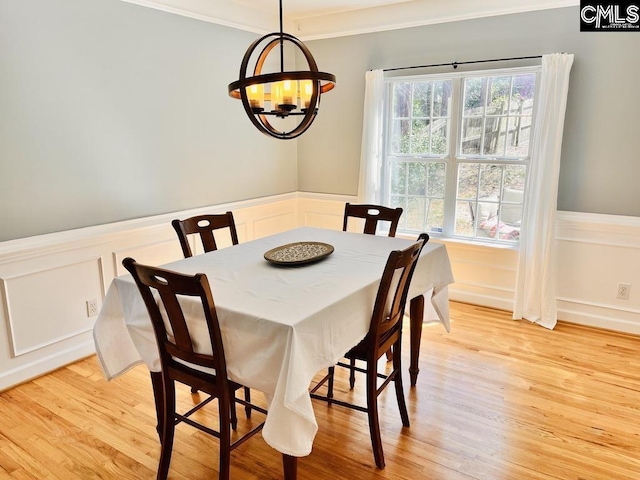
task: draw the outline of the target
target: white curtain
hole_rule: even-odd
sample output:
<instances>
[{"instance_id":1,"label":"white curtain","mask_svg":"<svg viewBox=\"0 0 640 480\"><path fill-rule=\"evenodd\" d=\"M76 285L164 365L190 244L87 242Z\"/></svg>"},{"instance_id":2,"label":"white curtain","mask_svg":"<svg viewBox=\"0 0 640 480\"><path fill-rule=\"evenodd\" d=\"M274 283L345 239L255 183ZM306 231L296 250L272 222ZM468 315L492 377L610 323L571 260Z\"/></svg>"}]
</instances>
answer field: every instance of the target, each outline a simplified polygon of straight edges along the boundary
<instances>
[{"instance_id":1,"label":"white curtain","mask_svg":"<svg viewBox=\"0 0 640 480\"><path fill-rule=\"evenodd\" d=\"M570 54L551 54L542 56L542 70L534 133L531 146L531 170L529 175L528 200L525 204L520 242L513 319L526 319L551 329L557 324L556 288L555 229L559 168L570 71L574 56Z\"/></svg>"},{"instance_id":2,"label":"white curtain","mask_svg":"<svg viewBox=\"0 0 640 480\"><path fill-rule=\"evenodd\" d=\"M358 193L358 203L381 204L380 175L382 161L383 121L384 97L384 79L383 70L366 71L365 80L366 84L365 88L364 111Z\"/></svg>"}]
</instances>

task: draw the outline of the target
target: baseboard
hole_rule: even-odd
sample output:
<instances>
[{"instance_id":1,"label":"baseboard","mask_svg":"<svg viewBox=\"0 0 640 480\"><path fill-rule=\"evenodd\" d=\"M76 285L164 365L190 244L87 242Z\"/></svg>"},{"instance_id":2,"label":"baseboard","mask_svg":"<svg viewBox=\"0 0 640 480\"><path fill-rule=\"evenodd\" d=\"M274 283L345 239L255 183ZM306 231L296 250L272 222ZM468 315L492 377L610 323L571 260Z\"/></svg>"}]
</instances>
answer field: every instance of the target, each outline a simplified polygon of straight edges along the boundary
<instances>
[{"instance_id":1,"label":"baseboard","mask_svg":"<svg viewBox=\"0 0 640 480\"><path fill-rule=\"evenodd\" d=\"M477 305L512 312L513 310L513 300L508 298L503 298L499 296L486 293L475 292L461 289L454 284L449 286L449 300L463 303Z\"/></svg>"},{"instance_id":2,"label":"baseboard","mask_svg":"<svg viewBox=\"0 0 640 480\"><path fill-rule=\"evenodd\" d=\"M92 339L69 348L44 357L39 357L28 363L0 373L0 391L2 391L33 379L77 361L81 359L95 354L95 346Z\"/></svg>"},{"instance_id":3,"label":"baseboard","mask_svg":"<svg viewBox=\"0 0 640 480\"><path fill-rule=\"evenodd\" d=\"M593 327L609 330L640 335L640 311L632 308L622 308L615 305L599 304L574 299L558 298L558 319L563 321Z\"/></svg>"}]
</instances>

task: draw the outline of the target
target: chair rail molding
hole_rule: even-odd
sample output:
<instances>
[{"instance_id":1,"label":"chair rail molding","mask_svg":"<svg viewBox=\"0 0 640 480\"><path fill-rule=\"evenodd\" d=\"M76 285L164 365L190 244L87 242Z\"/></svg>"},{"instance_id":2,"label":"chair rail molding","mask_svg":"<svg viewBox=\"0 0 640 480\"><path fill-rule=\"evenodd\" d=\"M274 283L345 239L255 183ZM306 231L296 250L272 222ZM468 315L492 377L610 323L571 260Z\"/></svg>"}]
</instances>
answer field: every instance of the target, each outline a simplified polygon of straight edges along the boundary
<instances>
[{"instance_id":1,"label":"chair rail molding","mask_svg":"<svg viewBox=\"0 0 640 480\"><path fill-rule=\"evenodd\" d=\"M143 263L162 264L182 257L180 246L170 223L173 219L209 213L233 211L240 243L300 226L311 226L341 230L345 202L357 202L356 196L305 192L292 192L272 196L222 204L9 241L0 244L0 391L95 353L91 332L95 317L89 317L86 302L95 299L100 307L110 280L124 272L120 263L125 256L132 256ZM640 264L640 218L566 212L557 212L558 279L558 312L561 320L608 329L640 334L640 270L634 267ZM512 309L518 248L505 248L434 238L431 241L446 243L456 281L449 289L451 299L506 310ZM628 300L616 299L617 283L631 284L631 291ZM46 301L34 302L32 297L36 295ZM44 328L56 324L56 329Z\"/></svg>"}]
</instances>

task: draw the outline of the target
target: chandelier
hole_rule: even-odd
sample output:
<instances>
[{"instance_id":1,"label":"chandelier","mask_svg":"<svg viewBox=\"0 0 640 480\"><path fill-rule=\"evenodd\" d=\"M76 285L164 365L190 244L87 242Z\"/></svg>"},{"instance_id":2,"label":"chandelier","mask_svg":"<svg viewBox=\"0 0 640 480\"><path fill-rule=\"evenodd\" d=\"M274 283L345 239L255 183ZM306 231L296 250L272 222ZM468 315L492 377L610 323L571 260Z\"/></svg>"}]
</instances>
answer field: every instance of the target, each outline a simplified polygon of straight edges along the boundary
<instances>
[{"instance_id":1,"label":"chandelier","mask_svg":"<svg viewBox=\"0 0 640 480\"><path fill-rule=\"evenodd\" d=\"M281 139L292 139L298 137L310 127L318 112L321 94L334 88L336 80L334 75L319 71L316 63L309 49L296 37L283 32L283 17L282 0L279 0L279 11L280 31L268 34L253 42L245 54L241 64L239 78L228 86L229 95L242 101L245 111L254 125L264 134ZM308 70L300 71L284 71L284 42L289 42L299 49L307 62ZM279 71L272 73L261 73L270 52L279 46ZM274 119L296 118L298 122L296 126L287 131L277 127L274 120ZM253 64L251 76L247 76L254 52L259 52ZM290 123L285 124L290 127Z\"/></svg>"}]
</instances>

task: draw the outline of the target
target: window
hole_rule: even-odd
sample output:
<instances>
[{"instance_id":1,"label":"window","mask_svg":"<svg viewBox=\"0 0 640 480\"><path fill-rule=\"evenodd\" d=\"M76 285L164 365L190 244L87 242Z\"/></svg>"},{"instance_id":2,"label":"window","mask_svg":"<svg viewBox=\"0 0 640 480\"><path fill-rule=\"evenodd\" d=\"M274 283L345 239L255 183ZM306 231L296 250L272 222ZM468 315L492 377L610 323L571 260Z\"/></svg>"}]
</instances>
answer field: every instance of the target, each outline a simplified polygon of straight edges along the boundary
<instances>
[{"instance_id":1,"label":"window","mask_svg":"<svg viewBox=\"0 0 640 480\"><path fill-rule=\"evenodd\" d=\"M530 158L529 144L533 122L535 90L538 69L529 68L483 72L387 79L385 153L384 165L382 171L383 203L405 209L398 231L409 233L427 232L438 235L500 243L518 243Z\"/></svg>"}]
</instances>

